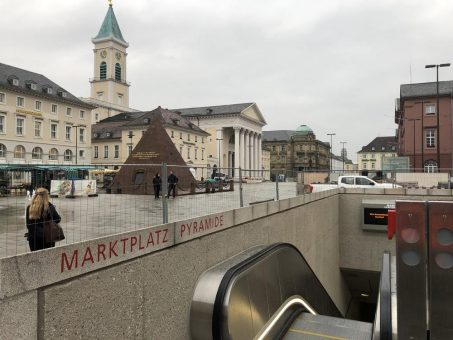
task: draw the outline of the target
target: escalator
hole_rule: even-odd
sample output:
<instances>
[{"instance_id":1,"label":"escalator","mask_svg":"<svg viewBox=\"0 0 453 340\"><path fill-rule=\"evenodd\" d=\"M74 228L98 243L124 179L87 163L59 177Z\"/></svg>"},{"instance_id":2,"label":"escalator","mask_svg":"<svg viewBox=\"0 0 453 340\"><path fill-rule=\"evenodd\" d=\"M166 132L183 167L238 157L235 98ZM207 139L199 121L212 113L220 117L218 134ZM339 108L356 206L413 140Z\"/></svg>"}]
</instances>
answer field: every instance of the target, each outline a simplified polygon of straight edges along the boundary
<instances>
[{"instance_id":1,"label":"escalator","mask_svg":"<svg viewBox=\"0 0 453 340\"><path fill-rule=\"evenodd\" d=\"M334 303L325 289L300 252L291 244L279 243L269 246L254 247L209 269L200 276L193 296L190 317L192 339L202 340L213 339L232 339L236 340L265 339L391 339L390 276L390 255L385 253L383 270L387 271L381 275L381 289L376 316L375 324L345 319Z\"/></svg>"}]
</instances>

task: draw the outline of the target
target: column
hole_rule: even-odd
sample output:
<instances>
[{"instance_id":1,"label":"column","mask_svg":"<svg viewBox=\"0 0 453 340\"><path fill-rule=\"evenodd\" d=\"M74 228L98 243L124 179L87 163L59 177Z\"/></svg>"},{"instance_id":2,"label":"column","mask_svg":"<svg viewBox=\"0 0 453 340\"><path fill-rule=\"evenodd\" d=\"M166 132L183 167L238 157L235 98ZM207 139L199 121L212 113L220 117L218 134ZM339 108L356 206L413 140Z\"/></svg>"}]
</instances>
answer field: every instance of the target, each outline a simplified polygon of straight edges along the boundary
<instances>
[{"instance_id":1,"label":"column","mask_svg":"<svg viewBox=\"0 0 453 340\"><path fill-rule=\"evenodd\" d=\"M259 176L259 177L263 177L262 168L263 167L262 160L262 136L260 133L258 136L258 167L260 171Z\"/></svg>"},{"instance_id":2,"label":"column","mask_svg":"<svg viewBox=\"0 0 453 340\"><path fill-rule=\"evenodd\" d=\"M249 156L248 169L252 169L253 163L252 165L253 153L252 151L253 147L252 143L253 141L253 132L251 131L249 132L248 141L248 154ZM251 177L253 172L249 171L248 174L249 177Z\"/></svg>"},{"instance_id":3,"label":"column","mask_svg":"<svg viewBox=\"0 0 453 340\"><path fill-rule=\"evenodd\" d=\"M235 139L235 149L234 164L235 170L233 170L235 179L236 178L239 178L239 172L237 169L240 165L240 128L236 127L234 127Z\"/></svg>"},{"instance_id":4,"label":"column","mask_svg":"<svg viewBox=\"0 0 453 340\"><path fill-rule=\"evenodd\" d=\"M255 133L255 169L258 171L255 171L255 177L259 177L259 146L258 133Z\"/></svg>"},{"instance_id":5,"label":"column","mask_svg":"<svg viewBox=\"0 0 453 340\"><path fill-rule=\"evenodd\" d=\"M243 170L244 169L245 161L245 131L246 130L242 129L240 131L240 166Z\"/></svg>"},{"instance_id":6,"label":"column","mask_svg":"<svg viewBox=\"0 0 453 340\"><path fill-rule=\"evenodd\" d=\"M256 134L257 133L253 132L251 138L251 146L252 144L251 151L251 168L252 170L256 170ZM252 172L252 177L255 177L255 171Z\"/></svg>"},{"instance_id":7,"label":"column","mask_svg":"<svg viewBox=\"0 0 453 340\"><path fill-rule=\"evenodd\" d=\"M223 129L221 128L222 129L217 129L216 141L216 145L218 160L218 164L219 172L222 172L223 174L223 170L219 170L224 166L223 161Z\"/></svg>"},{"instance_id":8,"label":"column","mask_svg":"<svg viewBox=\"0 0 453 340\"><path fill-rule=\"evenodd\" d=\"M245 130L245 136L244 141L245 139L244 147L244 151L245 155L244 160L245 160L244 165L244 169L249 169L249 148L250 143L249 145L250 140L249 135L250 132L247 130Z\"/></svg>"}]
</instances>

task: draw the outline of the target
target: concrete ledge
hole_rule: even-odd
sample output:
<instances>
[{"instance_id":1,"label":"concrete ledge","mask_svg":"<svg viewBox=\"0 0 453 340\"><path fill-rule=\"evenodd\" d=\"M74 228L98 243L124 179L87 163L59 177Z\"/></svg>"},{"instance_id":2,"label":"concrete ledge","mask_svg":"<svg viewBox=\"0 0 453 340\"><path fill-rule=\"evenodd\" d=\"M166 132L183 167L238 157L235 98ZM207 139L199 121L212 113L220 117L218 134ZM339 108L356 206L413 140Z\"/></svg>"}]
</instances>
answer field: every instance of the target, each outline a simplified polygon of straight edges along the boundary
<instances>
[{"instance_id":1,"label":"concrete ledge","mask_svg":"<svg viewBox=\"0 0 453 340\"><path fill-rule=\"evenodd\" d=\"M236 225L244 223L247 221L252 219L253 217L253 206L250 206L246 207L240 208L233 210L234 218L234 225Z\"/></svg>"},{"instance_id":2,"label":"concrete ledge","mask_svg":"<svg viewBox=\"0 0 453 340\"><path fill-rule=\"evenodd\" d=\"M406 193L406 189L404 188L385 188L384 191L385 194L394 195L405 195Z\"/></svg>"},{"instance_id":3,"label":"concrete ledge","mask_svg":"<svg viewBox=\"0 0 453 340\"><path fill-rule=\"evenodd\" d=\"M11 257L0 259L0 299L42 287L73 277L147 254L172 246L174 242L174 223L166 224L119 234L41 251L33 252Z\"/></svg>"},{"instance_id":4,"label":"concrete ledge","mask_svg":"<svg viewBox=\"0 0 453 340\"><path fill-rule=\"evenodd\" d=\"M312 196L313 198L313 194L305 194L304 196L304 200L305 204L309 203L313 200Z\"/></svg>"},{"instance_id":5,"label":"concrete ledge","mask_svg":"<svg viewBox=\"0 0 453 340\"><path fill-rule=\"evenodd\" d=\"M256 219L261 218L267 216L268 212L268 205L265 203L260 203L262 204L257 204L252 207L252 215L253 219Z\"/></svg>"},{"instance_id":6,"label":"concrete ledge","mask_svg":"<svg viewBox=\"0 0 453 340\"><path fill-rule=\"evenodd\" d=\"M38 319L37 321L38 314L37 310L38 304L37 291L33 290L24 294L18 295L11 298L4 299L0 299L0 311L1 339L36 339L36 331L38 327Z\"/></svg>"},{"instance_id":7,"label":"concrete ledge","mask_svg":"<svg viewBox=\"0 0 453 340\"><path fill-rule=\"evenodd\" d=\"M268 208L267 210L269 215L272 214L278 213L279 211L279 201L275 201L271 202L268 202L267 204Z\"/></svg>"},{"instance_id":8,"label":"concrete ledge","mask_svg":"<svg viewBox=\"0 0 453 340\"><path fill-rule=\"evenodd\" d=\"M428 193L428 189L424 189L420 188L419 189L411 188L407 188L406 191L406 195L427 195Z\"/></svg>"},{"instance_id":9,"label":"concrete ledge","mask_svg":"<svg viewBox=\"0 0 453 340\"><path fill-rule=\"evenodd\" d=\"M349 194L363 194L365 193L365 189L361 188L343 188L345 189L344 193Z\"/></svg>"},{"instance_id":10,"label":"concrete ledge","mask_svg":"<svg viewBox=\"0 0 453 340\"><path fill-rule=\"evenodd\" d=\"M303 194L302 196L298 196L291 198L289 204L290 204L290 208L296 207L304 204L305 202Z\"/></svg>"},{"instance_id":11,"label":"concrete ledge","mask_svg":"<svg viewBox=\"0 0 453 340\"><path fill-rule=\"evenodd\" d=\"M286 210L290 208L290 199L288 198L289 199L285 199L278 201L280 202L280 206L279 210L282 211Z\"/></svg>"},{"instance_id":12,"label":"concrete ledge","mask_svg":"<svg viewBox=\"0 0 453 340\"><path fill-rule=\"evenodd\" d=\"M385 193L385 188L364 188L364 193L367 194L377 194L381 195Z\"/></svg>"},{"instance_id":13,"label":"concrete ledge","mask_svg":"<svg viewBox=\"0 0 453 340\"><path fill-rule=\"evenodd\" d=\"M452 189L439 189L435 188L433 189L428 189L428 193L429 195L444 196L451 196L452 194Z\"/></svg>"}]
</instances>

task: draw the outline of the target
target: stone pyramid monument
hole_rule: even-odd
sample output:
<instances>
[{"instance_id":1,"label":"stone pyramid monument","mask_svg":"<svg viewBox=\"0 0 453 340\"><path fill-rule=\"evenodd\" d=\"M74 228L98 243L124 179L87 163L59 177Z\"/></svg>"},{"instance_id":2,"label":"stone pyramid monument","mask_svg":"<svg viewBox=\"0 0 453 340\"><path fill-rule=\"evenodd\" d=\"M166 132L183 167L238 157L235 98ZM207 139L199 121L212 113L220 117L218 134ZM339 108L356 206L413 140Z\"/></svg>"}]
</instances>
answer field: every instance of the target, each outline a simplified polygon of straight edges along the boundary
<instances>
[{"instance_id":1,"label":"stone pyramid monument","mask_svg":"<svg viewBox=\"0 0 453 340\"><path fill-rule=\"evenodd\" d=\"M168 165L167 169L168 174L172 171L179 178L178 186L178 190L183 191L189 191L191 184L196 181L165 129L164 124L171 122L174 116L181 118L177 113L163 109L159 107L150 112L146 112L138 118L124 125L131 127L149 125L146 131L115 177L112 186L112 193L133 194L144 194L149 195L154 193L152 180L157 172L162 177L162 162Z\"/></svg>"}]
</instances>

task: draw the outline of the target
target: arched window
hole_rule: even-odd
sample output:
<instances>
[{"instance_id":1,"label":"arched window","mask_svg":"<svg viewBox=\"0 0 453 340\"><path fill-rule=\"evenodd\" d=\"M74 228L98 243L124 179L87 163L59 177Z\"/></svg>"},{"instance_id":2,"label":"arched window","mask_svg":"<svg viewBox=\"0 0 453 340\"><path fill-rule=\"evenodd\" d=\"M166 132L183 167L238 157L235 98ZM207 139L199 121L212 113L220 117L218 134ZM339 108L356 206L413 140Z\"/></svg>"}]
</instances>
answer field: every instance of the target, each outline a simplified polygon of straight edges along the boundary
<instances>
[{"instance_id":1,"label":"arched window","mask_svg":"<svg viewBox=\"0 0 453 340\"><path fill-rule=\"evenodd\" d=\"M120 81L121 81L121 67L119 63L116 63L115 66L115 80Z\"/></svg>"},{"instance_id":2,"label":"arched window","mask_svg":"<svg viewBox=\"0 0 453 340\"><path fill-rule=\"evenodd\" d=\"M59 154L57 149L56 148L52 148L51 150L50 148L49 155L49 160L58 160L58 158Z\"/></svg>"},{"instance_id":3,"label":"arched window","mask_svg":"<svg viewBox=\"0 0 453 340\"><path fill-rule=\"evenodd\" d=\"M101 80L106 79L107 67L107 66L106 62L101 62L100 67L100 78Z\"/></svg>"},{"instance_id":4,"label":"arched window","mask_svg":"<svg viewBox=\"0 0 453 340\"><path fill-rule=\"evenodd\" d=\"M64 157L64 161L68 162L71 161L72 161L72 156L73 154L71 150L67 149L66 151L65 149Z\"/></svg>"},{"instance_id":5,"label":"arched window","mask_svg":"<svg viewBox=\"0 0 453 340\"><path fill-rule=\"evenodd\" d=\"M1 144L0 145L0 158L6 158L6 154L7 150L5 145Z\"/></svg>"},{"instance_id":6,"label":"arched window","mask_svg":"<svg viewBox=\"0 0 453 340\"><path fill-rule=\"evenodd\" d=\"M436 161L432 160L429 160L425 162L424 167L424 172L431 173L438 172L438 165Z\"/></svg>"},{"instance_id":7,"label":"arched window","mask_svg":"<svg viewBox=\"0 0 453 340\"><path fill-rule=\"evenodd\" d=\"M24 146L20 145L18 145L15 147L14 154L14 158L25 158L25 150Z\"/></svg>"},{"instance_id":8,"label":"arched window","mask_svg":"<svg viewBox=\"0 0 453 340\"><path fill-rule=\"evenodd\" d=\"M35 147L34 149L33 147L32 154L32 159L42 159L43 151L40 147Z\"/></svg>"}]
</instances>

